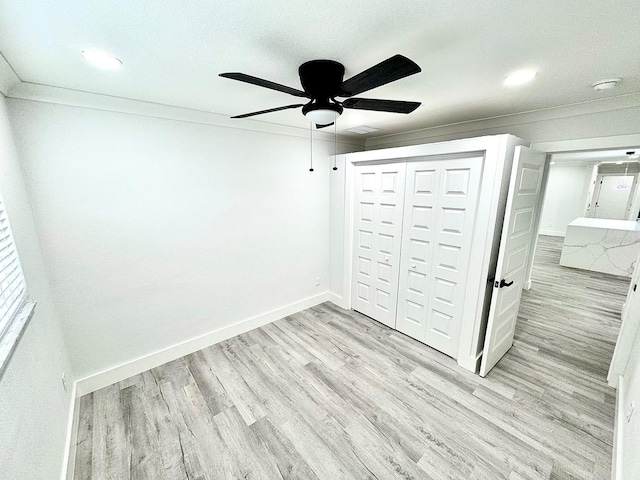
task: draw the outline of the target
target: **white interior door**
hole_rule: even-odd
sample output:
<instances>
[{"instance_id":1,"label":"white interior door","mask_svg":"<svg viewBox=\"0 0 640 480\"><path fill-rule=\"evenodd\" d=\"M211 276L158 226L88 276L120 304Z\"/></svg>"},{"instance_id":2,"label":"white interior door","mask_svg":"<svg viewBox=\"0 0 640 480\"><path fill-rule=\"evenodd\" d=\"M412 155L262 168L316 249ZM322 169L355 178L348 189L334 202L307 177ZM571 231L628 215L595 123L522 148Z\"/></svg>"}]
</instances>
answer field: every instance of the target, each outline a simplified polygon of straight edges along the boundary
<instances>
[{"instance_id":1,"label":"white interior door","mask_svg":"<svg viewBox=\"0 0 640 480\"><path fill-rule=\"evenodd\" d=\"M544 172L546 155L526 147L516 147L498 256L494 288L491 300L484 347L480 371L480 376L485 376L511 347L513 340L527 264L528 253L535 230L535 220Z\"/></svg>"},{"instance_id":2,"label":"white interior door","mask_svg":"<svg viewBox=\"0 0 640 480\"><path fill-rule=\"evenodd\" d=\"M627 218L627 211L634 180L634 175L602 175L600 179L599 190L595 205L594 214L594 218L613 219L623 220Z\"/></svg>"},{"instance_id":3,"label":"white interior door","mask_svg":"<svg viewBox=\"0 0 640 480\"><path fill-rule=\"evenodd\" d=\"M355 219L352 294L352 308L395 329L398 286L398 279L400 255L406 163L396 163L383 165L366 165L356 166Z\"/></svg>"},{"instance_id":4,"label":"white interior door","mask_svg":"<svg viewBox=\"0 0 640 480\"><path fill-rule=\"evenodd\" d=\"M482 157L419 162L408 162L407 168L398 301L397 329L452 357L457 355L466 289L466 284L483 161Z\"/></svg>"}]
</instances>

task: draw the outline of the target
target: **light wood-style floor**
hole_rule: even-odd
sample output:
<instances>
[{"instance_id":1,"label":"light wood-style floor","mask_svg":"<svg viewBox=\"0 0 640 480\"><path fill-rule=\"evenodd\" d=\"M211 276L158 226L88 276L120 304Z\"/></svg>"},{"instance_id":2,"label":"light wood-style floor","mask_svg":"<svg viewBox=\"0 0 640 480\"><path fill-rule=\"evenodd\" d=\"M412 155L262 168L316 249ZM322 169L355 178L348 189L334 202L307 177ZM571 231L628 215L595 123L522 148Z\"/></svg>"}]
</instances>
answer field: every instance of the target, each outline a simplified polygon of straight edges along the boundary
<instances>
[{"instance_id":1,"label":"light wood-style floor","mask_svg":"<svg viewBox=\"0 0 640 480\"><path fill-rule=\"evenodd\" d=\"M531 291L524 293L514 347L485 379L459 369L454 360L359 314L345 311L328 303L284 319L82 397L75 472L75 479L306 479L437 479L609 479L611 460L615 391L606 385L606 373L618 331L620 310L629 282L625 279L558 267L561 239L541 237Z\"/></svg>"}]
</instances>

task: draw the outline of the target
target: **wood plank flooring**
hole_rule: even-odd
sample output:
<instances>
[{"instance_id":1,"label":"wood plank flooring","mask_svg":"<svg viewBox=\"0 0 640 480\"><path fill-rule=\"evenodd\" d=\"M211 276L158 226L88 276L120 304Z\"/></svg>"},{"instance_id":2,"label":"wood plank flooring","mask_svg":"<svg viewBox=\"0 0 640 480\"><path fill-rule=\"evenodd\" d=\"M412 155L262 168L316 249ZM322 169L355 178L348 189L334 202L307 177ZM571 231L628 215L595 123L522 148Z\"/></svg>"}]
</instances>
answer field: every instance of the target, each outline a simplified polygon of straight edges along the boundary
<instances>
[{"instance_id":1,"label":"wood plank flooring","mask_svg":"<svg viewBox=\"0 0 640 480\"><path fill-rule=\"evenodd\" d=\"M615 391L606 385L606 373L618 331L620 311L629 280L557 266L562 240L542 236L536 259L533 289L524 293L514 346L485 379L461 370L452 359L359 314L326 303L156 368L81 398L75 479L152 479L156 480L255 479L439 479L605 479L610 477Z\"/></svg>"}]
</instances>

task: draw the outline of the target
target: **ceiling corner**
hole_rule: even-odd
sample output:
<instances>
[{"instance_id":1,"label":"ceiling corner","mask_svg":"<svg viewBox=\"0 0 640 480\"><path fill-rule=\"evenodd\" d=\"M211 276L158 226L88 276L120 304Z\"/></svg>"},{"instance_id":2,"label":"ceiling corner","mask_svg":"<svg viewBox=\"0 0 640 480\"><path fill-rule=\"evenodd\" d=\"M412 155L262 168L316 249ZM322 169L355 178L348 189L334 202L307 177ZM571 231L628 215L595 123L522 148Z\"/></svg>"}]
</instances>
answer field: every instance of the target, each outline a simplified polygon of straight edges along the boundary
<instances>
[{"instance_id":1,"label":"ceiling corner","mask_svg":"<svg viewBox=\"0 0 640 480\"><path fill-rule=\"evenodd\" d=\"M6 60L0 52L0 91L3 95L7 96L10 90L17 85L21 83L21 81L10 64Z\"/></svg>"}]
</instances>

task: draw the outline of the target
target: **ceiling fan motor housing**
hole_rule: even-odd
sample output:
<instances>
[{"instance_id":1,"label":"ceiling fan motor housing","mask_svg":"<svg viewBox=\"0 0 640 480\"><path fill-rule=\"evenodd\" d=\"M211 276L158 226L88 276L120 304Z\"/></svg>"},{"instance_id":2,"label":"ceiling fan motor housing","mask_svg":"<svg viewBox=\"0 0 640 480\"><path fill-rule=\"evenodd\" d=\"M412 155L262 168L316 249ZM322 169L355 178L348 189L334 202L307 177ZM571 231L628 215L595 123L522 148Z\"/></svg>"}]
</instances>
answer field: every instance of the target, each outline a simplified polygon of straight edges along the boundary
<instances>
[{"instance_id":1,"label":"ceiling fan motor housing","mask_svg":"<svg viewBox=\"0 0 640 480\"><path fill-rule=\"evenodd\" d=\"M342 84L345 72L345 68L341 63L330 60L313 60L303 63L299 68L299 74L302 87L312 98L319 100L332 98L338 95Z\"/></svg>"}]
</instances>

